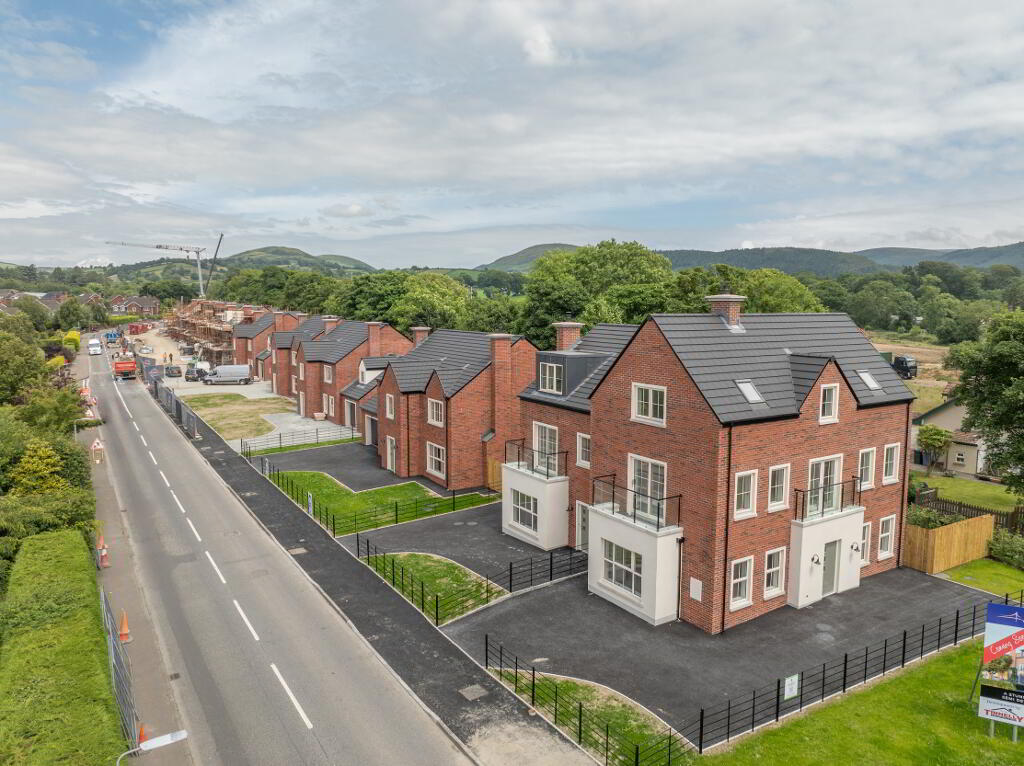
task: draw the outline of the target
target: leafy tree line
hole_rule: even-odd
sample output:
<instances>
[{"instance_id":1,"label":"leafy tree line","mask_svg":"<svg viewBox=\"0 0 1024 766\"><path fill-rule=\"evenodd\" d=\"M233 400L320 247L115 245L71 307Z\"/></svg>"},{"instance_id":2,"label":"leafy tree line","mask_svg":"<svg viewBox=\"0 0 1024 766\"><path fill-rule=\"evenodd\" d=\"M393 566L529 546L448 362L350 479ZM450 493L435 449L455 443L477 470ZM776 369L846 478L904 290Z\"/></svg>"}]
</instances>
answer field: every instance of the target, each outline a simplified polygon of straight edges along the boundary
<instances>
[{"instance_id":1,"label":"leafy tree line","mask_svg":"<svg viewBox=\"0 0 1024 766\"><path fill-rule=\"evenodd\" d=\"M999 312L1024 306L1024 278L1018 268L1010 265L996 265L983 269L933 261L923 261L902 271L867 274L844 274L832 280L801 273L799 278L829 310L849 313L860 326L873 329L910 331L918 327L935 335L939 342L949 344L978 339L986 322Z\"/></svg>"},{"instance_id":2,"label":"leafy tree line","mask_svg":"<svg viewBox=\"0 0 1024 766\"><path fill-rule=\"evenodd\" d=\"M704 296L726 289L748 296L746 309L753 312L822 311L825 306L810 288L795 278L773 269L750 270L722 265L673 271L669 259L635 242L608 241L570 251L552 251L539 258L529 274L502 281L482 270L469 289L464 278L454 279L438 272L419 270L381 271L345 279L275 267L238 271L215 287L214 296L229 300L270 305L303 312L337 314L348 319L388 321L403 331L415 325L485 331L520 332L542 348L553 345L552 322L575 318L589 326L602 322L638 323L657 312L705 312Z\"/></svg>"}]
</instances>

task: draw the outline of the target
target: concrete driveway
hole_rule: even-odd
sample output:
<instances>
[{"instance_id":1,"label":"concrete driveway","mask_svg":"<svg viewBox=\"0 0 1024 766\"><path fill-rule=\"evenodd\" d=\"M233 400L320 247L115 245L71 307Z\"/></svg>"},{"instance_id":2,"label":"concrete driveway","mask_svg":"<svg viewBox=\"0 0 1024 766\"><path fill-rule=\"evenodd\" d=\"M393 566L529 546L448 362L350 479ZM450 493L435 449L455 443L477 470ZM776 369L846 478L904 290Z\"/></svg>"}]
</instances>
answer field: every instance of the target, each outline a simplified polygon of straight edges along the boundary
<instances>
[{"instance_id":1,"label":"concrete driveway","mask_svg":"<svg viewBox=\"0 0 1024 766\"><path fill-rule=\"evenodd\" d=\"M983 594L960 585L905 568L868 577L859 588L835 595L802 610L784 607L718 635L710 635L687 623L673 622L655 628L588 591L586 578L574 578L506 600L447 625L441 629L475 657L481 655L485 635L541 670L598 681L642 703L677 728L697 714L701 708L748 696L752 690L781 678L863 650L866 646L922 625L982 599Z\"/></svg>"},{"instance_id":2,"label":"concrete driveway","mask_svg":"<svg viewBox=\"0 0 1024 766\"><path fill-rule=\"evenodd\" d=\"M307 471L320 471L333 477L355 492L415 481L439 495L449 494L446 489L421 477L401 477L380 467L376 449L355 442L345 444L279 453L268 456L272 464L280 470Z\"/></svg>"}]
</instances>

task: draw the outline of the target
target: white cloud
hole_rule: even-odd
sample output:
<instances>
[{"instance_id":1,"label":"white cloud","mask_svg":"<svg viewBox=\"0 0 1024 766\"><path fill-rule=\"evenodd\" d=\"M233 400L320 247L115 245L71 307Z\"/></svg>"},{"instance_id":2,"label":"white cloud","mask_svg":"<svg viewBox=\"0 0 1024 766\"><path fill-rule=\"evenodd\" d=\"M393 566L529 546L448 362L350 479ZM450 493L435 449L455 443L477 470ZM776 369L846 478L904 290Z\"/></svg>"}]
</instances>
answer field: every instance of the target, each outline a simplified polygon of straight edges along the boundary
<instances>
[{"instance_id":1,"label":"white cloud","mask_svg":"<svg viewBox=\"0 0 1024 766\"><path fill-rule=\"evenodd\" d=\"M373 211L365 206L358 203L338 203L319 210L320 214L327 217L354 218L373 215Z\"/></svg>"}]
</instances>

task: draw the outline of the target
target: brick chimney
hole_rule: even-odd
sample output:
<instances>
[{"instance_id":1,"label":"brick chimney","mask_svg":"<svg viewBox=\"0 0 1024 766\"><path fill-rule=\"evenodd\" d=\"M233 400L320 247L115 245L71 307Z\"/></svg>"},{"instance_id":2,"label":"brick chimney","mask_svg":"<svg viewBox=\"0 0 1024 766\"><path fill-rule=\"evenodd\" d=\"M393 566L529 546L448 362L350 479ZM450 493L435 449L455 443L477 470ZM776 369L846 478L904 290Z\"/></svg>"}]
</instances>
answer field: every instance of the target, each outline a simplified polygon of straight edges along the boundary
<instances>
[{"instance_id":1,"label":"brick chimney","mask_svg":"<svg viewBox=\"0 0 1024 766\"><path fill-rule=\"evenodd\" d=\"M274 311L274 327L275 331L290 331L295 329L301 321L305 320L305 314L294 314L290 312L278 311Z\"/></svg>"},{"instance_id":2,"label":"brick chimney","mask_svg":"<svg viewBox=\"0 0 1024 766\"><path fill-rule=\"evenodd\" d=\"M556 333L556 337L555 350L559 351L568 350L580 339L583 323L567 321L553 323Z\"/></svg>"},{"instance_id":3,"label":"brick chimney","mask_svg":"<svg viewBox=\"0 0 1024 766\"><path fill-rule=\"evenodd\" d=\"M709 303L710 312L723 318L730 329L741 327L740 319L743 304L746 300L745 296L724 293L706 296L705 300Z\"/></svg>"},{"instance_id":4,"label":"brick chimney","mask_svg":"<svg viewBox=\"0 0 1024 766\"><path fill-rule=\"evenodd\" d=\"M413 334L414 347L420 345L428 336L430 331L429 327L422 326L410 327Z\"/></svg>"},{"instance_id":5,"label":"brick chimney","mask_svg":"<svg viewBox=\"0 0 1024 766\"><path fill-rule=\"evenodd\" d=\"M515 336L503 333L489 334L491 353L492 381L492 399L494 436L491 440L495 454L491 456L500 460L504 458L497 453L503 453L505 440L509 438L517 424L513 422L516 410L515 393L513 389L512 368L512 340ZM493 451L489 443L488 452Z\"/></svg>"},{"instance_id":6,"label":"brick chimney","mask_svg":"<svg viewBox=\"0 0 1024 766\"><path fill-rule=\"evenodd\" d=\"M381 337L382 329L385 324L384 322L367 322L367 356L374 357L381 356Z\"/></svg>"},{"instance_id":7,"label":"brick chimney","mask_svg":"<svg viewBox=\"0 0 1024 766\"><path fill-rule=\"evenodd\" d=\"M336 328L340 321L340 317L334 316L323 316L324 326L324 332L327 333Z\"/></svg>"}]
</instances>

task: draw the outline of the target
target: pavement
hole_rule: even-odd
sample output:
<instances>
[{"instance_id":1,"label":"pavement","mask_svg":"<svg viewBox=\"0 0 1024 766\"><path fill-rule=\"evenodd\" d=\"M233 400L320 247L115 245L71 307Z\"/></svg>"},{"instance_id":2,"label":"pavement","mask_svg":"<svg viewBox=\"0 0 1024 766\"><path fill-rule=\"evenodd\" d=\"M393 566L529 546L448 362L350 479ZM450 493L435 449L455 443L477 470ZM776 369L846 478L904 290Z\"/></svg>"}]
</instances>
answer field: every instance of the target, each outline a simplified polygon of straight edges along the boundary
<instances>
[{"instance_id":1,"label":"pavement","mask_svg":"<svg viewBox=\"0 0 1024 766\"><path fill-rule=\"evenodd\" d=\"M461 510L361 533L360 540L369 540L383 550L389 552L417 552L430 553L446 557L486 577L505 572L510 561L547 555L544 551L503 533L501 529L501 502ZM349 551L355 551L356 535L348 535L338 539Z\"/></svg>"},{"instance_id":2,"label":"pavement","mask_svg":"<svg viewBox=\"0 0 1024 766\"><path fill-rule=\"evenodd\" d=\"M280 470L320 471L331 476L353 491L360 491L415 481L438 495L449 495L445 488L422 477L401 477L380 467L376 449L357 442L344 444L280 453L269 456L271 463Z\"/></svg>"},{"instance_id":3,"label":"pavement","mask_svg":"<svg viewBox=\"0 0 1024 766\"><path fill-rule=\"evenodd\" d=\"M442 631L470 652L480 645L487 636L521 658L533 658L538 670L597 681L643 704L680 730L702 709L733 699L749 698L751 690L850 653L863 653L865 647L908 630L920 630L921 624L986 599L978 591L903 567L866 578L859 588L839 593L801 610L787 606L713 636L688 623L677 621L654 627L588 591L586 578L573 578L500 602L444 626Z\"/></svg>"},{"instance_id":4,"label":"pavement","mask_svg":"<svg viewBox=\"0 0 1024 766\"><path fill-rule=\"evenodd\" d=\"M126 532L110 549L114 565L102 577L130 571L144 594L145 604L131 607L130 593L123 585L114 592L116 607L125 606L134 635L133 664L138 679L142 719L176 727L172 705L157 699L169 689L179 713L180 725L189 730L188 749L195 764L281 764L472 763L463 750L337 610L218 477L138 382L113 382L106 356L88 357L91 384L106 422L100 429ZM144 639L147 616L152 620L154 640ZM153 694L144 702L142 695L149 684L155 684ZM180 748L177 763L188 762Z\"/></svg>"},{"instance_id":5,"label":"pavement","mask_svg":"<svg viewBox=\"0 0 1024 766\"><path fill-rule=\"evenodd\" d=\"M254 516L283 548L292 552L295 561L336 605L381 658L458 739L465 743L480 763L504 766L508 764L592 764L591 759L569 743L558 732L502 686L477 663L483 652L483 643L466 653L437 630L411 605L367 567L349 554L322 528L224 443L205 423L200 423L201 442L196 445L220 477L244 500ZM396 722L394 727L386 726L389 738L406 729L406 721ZM367 686L357 688L361 694L376 696L380 690ZM422 755L415 763L443 763Z\"/></svg>"}]
</instances>

